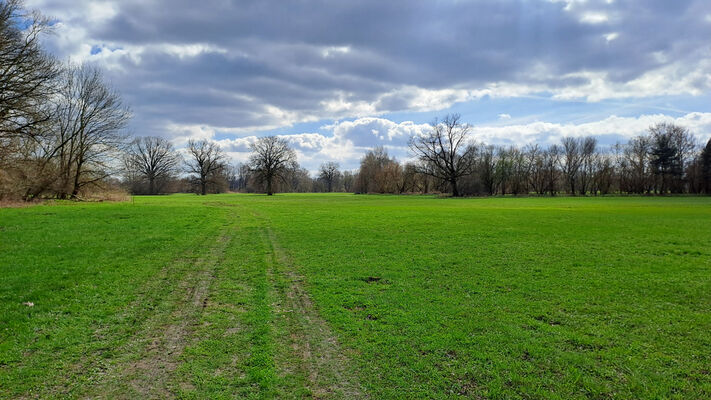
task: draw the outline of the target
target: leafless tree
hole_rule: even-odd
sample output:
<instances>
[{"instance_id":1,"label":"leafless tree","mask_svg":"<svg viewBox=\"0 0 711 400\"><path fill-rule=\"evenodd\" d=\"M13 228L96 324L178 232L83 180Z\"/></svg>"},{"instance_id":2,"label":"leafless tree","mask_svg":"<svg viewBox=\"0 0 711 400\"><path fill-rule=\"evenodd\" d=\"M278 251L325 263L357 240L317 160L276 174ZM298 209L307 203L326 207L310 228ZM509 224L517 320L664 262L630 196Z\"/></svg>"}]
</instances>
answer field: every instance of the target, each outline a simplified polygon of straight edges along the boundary
<instances>
[{"instance_id":1,"label":"leafless tree","mask_svg":"<svg viewBox=\"0 0 711 400\"><path fill-rule=\"evenodd\" d=\"M413 193L418 191L419 181L420 175L417 164L412 162L407 162L402 169L402 184L400 188L400 193Z\"/></svg>"},{"instance_id":2,"label":"leafless tree","mask_svg":"<svg viewBox=\"0 0 711 400\"><path fill-rule=\"evenodd\" d=\"M52 118L46 106L54 92L55 80L59 72L58 64L53 57L44 52L39 42L41 35L50 28L49 20L38 13L24 11L21 0L6 0L0 2L0 151L11 144L14 137L32 137L40 133L38 126ZM21 29L18 21L28 27Z\"/></svg>"},{"instance_id":3,"label":"leafless tree","mask_svg":"<svg viewBox=\"0 0 711 400\"><path fill-rule=\"evenodd\" d=\"M243 191L247 190L248 184L251 177L251 172L248 164L239 163L235 169L235 186L232 190Z\"/></svg>"},{"instance_id":4,"label":"leafless tree","mask_svg":"<svg viewBox=\"0 0 711 400\"><path fill-rule=\"evenodd\" d=\"M495 176L497 185L502 195L506 195L508 190L513 173L513 160L515 149L512 147L508 148L502 147L497 148L497 157L495 167Z\"/></svg>"},{"instance_id":5,"label":"leafless tree","mask_svg":"<svg viewBox=\"0 0 711 400\"><path fill-rule=\"evenodd\" d=\"M699 161L701 165L701 187L704 193L711 194L711 140L710 138L699 157Z\"/></svg>"},{"instance_id":6,"label":"leafless tree","mask_svg":"<svg viewBox=\"0 0 711 400\"><path fill-rule=\"evenodd\" d=\"M65 73L65 81L60 93L60 98L56 112L56 136L61 175L60 197L68 196L75 198L83 187L100 181L110 175L118 152L125 143L126 136L123 131L131 116L131 112L124 104L118 92L106 85L99 70L91 65L69 66Z\"/></svg>"},{"instance_id":7,"label":"leafless tree","mask_svg":"<svg viewBox=\"0 0 711 400\"><path fill-rule=\"evenodd\" d=\"M347 192L353 192L356 182L356 175L351 171L347 170L343 172L343 189Z\"/></svg>"},{"instance_id":8,"label":"leafless tree","mask_svg":"<svg viewBox=\"0 0 711 400\"><path fill-rule=\"evenodd\" d=\"M53 101L52 119L43 123L43 133L32 138L35 145L32 156L24 158L32 160L35 166L36 176L34 180L30 180L24 195L25 199L34 198L51 189L60 198L76 198L81 190L87 186L98 183L111 175L118 165L116 164L119 153L125 143L126 136L124 130L131 116L129 109L124 105L119 94L104 83L100 71L94 67L84 66L70 66L63 71L59 87Z\"/></svg>"},{"instance_id":9,"label":"leafless tree","mask_svg":"<svg viewBox=\"0 0 711 400\"><path fill-rule=\"evenodd\" d=\"M27 12L20 0L0 0L0 198L6 196L21 197L40 181L44 181L43 187L54 180L38 172L46 164L44 160L34 160L35 152L43 147L34 139L46 130L46 125L51 119L51 106L50 99L54 91L58 69L58 64L53 57L44 52L39 43L41 35L50 29L49 20L36 12Z\"/></svg>"},{"instance_id":10,"label":"leafless tree","mask_svg":"<svg viewBox=\"0 0 711 400\"><path fill-rule=\"evenodd\" d=\"M200 195L206 195L208 190L208 186L218 184L218 179L222 178L227 165L227 158L218 145L212 141L204 140L196 141L190 140L188 144L188 149L189 158L186 163L187 172L191 174L199 189Z\"/></svg>"},{"instance_id":11,"label":"leafless tree","mask_svg":"<svg viewBox=\"0 0 711 400\"><path fill-rule=\"evenodd\" d=\"M598 155L595 159L594 175L592 177L592 192L596 195L599 193L603 195L610 193L612 188L615 174L613 159L610 154L606 154L602 155Z\"/></svg>"},{"instance_id":12,"label":"leafless tree","mask_svg":"<svg viewBox=\"0 0 711 400\"><path fill-rule=\"evenodd\" d=\"M473 172L475 164L475 147L469 143L471 132L471 126L462 122L459 114L451 114L444 117L441 121L437 120L433 121L431 130L426 135L415 135L410 138L409 146L411 150L418 159L431 167L422 171L449 183L452 191L452 195L456 197L460 195L457 184L460 178Z\"/></svg>"},{"instance_id":13,"label":"leafless tree","mask_svg":"<svg viewBox=\"0 0 711 400\"><path fill-rule=\"evenodd\" d=\"M565 137L562 141L563 156L559 160L562 172L571 195L576 195L576 185L578 181L578 175L582 162L582 142L580 139L571 137Z\"/></svg>"},{"instance_id":14,"label":"leafless tree","mask_svg":"<svg viewBox=\"0 0 711 400\"><path fill-rule=\"evenodd\" d=\"M581 149L581 163L579 173L579 190L581 194L585 195L589 190L592 191L592 183L596 173L595 167L598 166L597 139L589 136L583 139Z\"/></svg>"},{"instance_id":15,"label":"leafless tree","mask_svg":"<svg viewBox=\"0 0 711 400\"><path fill-rule=\"evenodd\" d=\"M526 162L526 155L517 146L511 146L508 151L511 158L511 174L509 177L509 193L516 195L528 192L528 166Z\"/></svg>"},{"instance_id":16,"label":"leafless tree","mask_svg":"<svg viewBox=\"0 0 711 400\"><path fill-rule=\"evenodd\" d=\"M274 186L275 180L279 179L283 181L287 179L288 172L296 168L296 154L289 146L285 139L273 136L259 138L256 142L251 145L252 153L249 163L252 170L258 180L266 185L266 190L268 195L273 195Z\"/></svg>"},{"instance_id":17,"label":"leafless tree","mask_svg":"<svg viewBox=\"0 0 711 400\"><path fill-rule=\"evenodd\" d=\"M322 163L319 169L319 179L326 183L328 193L333 191L333 186L337 183L341 176L341 172L339 171L340 165L336 162L332 162L328 162Z\"/></svg>"},{"instance_id":18,"label":"leafless tree","mask_svg":"<svg viewBox=\"0 0 711 400\"><path fill-rule=\"evenodd\" d=\"M304 168L299 168L295 163L291 169L290 167L287 173L288 178L286 181L276 180L274 189L276 190L279 186L282 186L282 191L287 191L299 193L312 192L316 191L314 178L312 179L308 170Z\"/></svg>"},{"instance_id":19,"label":"leafless tree","mask_svg":"<svg viewBox=\"0 0 711 400\"><path fill-rule=\"evenodd\" d=\"M650 155L651 143L650 138L646 136L638 136L631 139L628 143L623 146L619 164L618 165L618 170L621 175L623 188L627 192L642 194L650 190L650 176L651 170L649 153Z\"/></svg>"},{"instance_id":20,"label":"leafless tree","mask_svg":"<svg viewBox=\"0 0 711 400\"><path fill-rule=\"evenodd\" d=\"M486 194L491 195L496 194L497 190L496 167L496 147L492 145L482 145L480 151L478 171Z\"/></svg>"},{"instance_id":21,"label":"leafless tree","mask_svg":"<svg viewBox=\"0 0 711 400\"><path fill-rule=\"evenodd\" d=\"M156 194L166 182L177 174L180 164L181 158L169 141L160 137L139 137L134 140L129 147L126 156L125 162L127 171L135 177L148 183L148 194Z\"/></svg>"},{"instance_id":22,"label":"leafless tree","mask_svg":"<svg viewBox=\"0 0 711 400\"><path fill-rule=\"evenodd\" d=\"M124 130L130 117L130 112L117 92L107 86L96 68L85 66L61 67L54 58L44 52L39 43L42 33L50 29L50 21L38 13L25 11L20 0L0 0L0 170L8 170L3 176L10 176L15 186L14 195L23 197L27 200L50 193L62 198L76 198L86 187L98 185L115 172L120 149L126 144Z\"/></svg>"},{"instance_id":23,"label":"leafless tree","mask_svg":"<svg viewBox=\"0 0 711 400\"><path fill-rule=\"evenodd\" d=\"M355 192L360 193L364 193L379 192L380 190L378 177L385 166L390 163L394 162L394 160L390 158L387 152L381 145L368 151L360 160L360 167L356 176Z\"/></svg>"},{"instance_id":24,"label":"leafless tree","mask_svg":"<svg viewBox=\"0 0 711 400\"><path fill-rule=\"evenodd\" d=\"M402 168L396 159L390 157L385 149L381 146L369 150L361 160L360 166L355 183L355 193L399 193L401 185L402 173Z\"/></svg>"}]
</instances>

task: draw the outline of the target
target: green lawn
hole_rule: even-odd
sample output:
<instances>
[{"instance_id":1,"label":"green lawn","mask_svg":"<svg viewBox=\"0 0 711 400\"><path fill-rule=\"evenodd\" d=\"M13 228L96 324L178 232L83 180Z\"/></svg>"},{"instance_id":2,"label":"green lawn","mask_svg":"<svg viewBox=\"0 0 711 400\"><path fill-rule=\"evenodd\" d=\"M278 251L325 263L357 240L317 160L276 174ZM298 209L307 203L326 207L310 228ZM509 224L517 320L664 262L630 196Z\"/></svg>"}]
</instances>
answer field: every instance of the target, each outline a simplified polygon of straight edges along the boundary
<instances>
[{"instance_id":1,"label":"green lawn","mask_svg":"<svg viewBox=\"0 0 711 400\"><path fill-rule=\"evenodd\" d=\"M711 198L517 198L449 199L419 196L306 195L237 195L136 197L134 203L72 203L0 210L0 398L163 398L560 398L711 398Z\"/></svg>"}]
</instances>

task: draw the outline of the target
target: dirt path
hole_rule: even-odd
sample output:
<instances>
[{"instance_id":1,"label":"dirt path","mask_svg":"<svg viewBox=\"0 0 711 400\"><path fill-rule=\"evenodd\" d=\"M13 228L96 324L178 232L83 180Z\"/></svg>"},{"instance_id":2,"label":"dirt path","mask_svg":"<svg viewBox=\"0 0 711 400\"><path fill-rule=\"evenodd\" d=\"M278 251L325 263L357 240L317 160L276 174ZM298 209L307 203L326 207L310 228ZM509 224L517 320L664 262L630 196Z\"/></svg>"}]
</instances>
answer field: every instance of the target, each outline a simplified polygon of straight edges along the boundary
<instances>
[{"instance_id":1,"label":"dirt path","mask_svg":"<svg viewBox=\"0 0 711 400\"><path fill-rule=\"evenodd\" d=\"M264 236L271 250L271 258L269 275L277 295L277 311L279 317L284 318L289 333L287 337L276 338L283 348L291 348L297 361L297 365L289 365L277 359L277 368L288 372L296 368L307 377L308 389L315 398L342 398L353 399L366 397L359 381L350 366L350 359L343 350L325 320L320 316L304 286L304 280L284 249L280 247L272 230L266 226Z\"/></svg>"},{"instance_id":2,"label":"dirt path","mask_svg":"<svg viewBox=\"0 0 711 400\"><path fill-rule=\"evenodd\" d=\"M203 256L185 263L184 267L179 267L170 273L181 274L179 282L175 286L176 298L169 300L172 311L168 313L156 313L150 316L143 325L142 329L118 354L139 355L140 358L119 358L94 386L82 397L89 398L173 398L178 388L172 380L172 374L179 365L179 358L186 346L191 344L193 328L199 319L201 313L207 302L210 285L214 277L214 271L232 240L231 224L221 234L213 247Z\"/></svg>"},{"instance_id":3,"label":"dirt path","mask_svg":"<svg viewBox=\"0 0 711 400\"><path fill-rule=\"evenodd\" d=\"M47 397L76 397L98 399L175 398L179 392L192 392L194 388L180 371L184 349L202 339L196 333L207 306L211 302L208 298L220 266L245 232L239 230L241 212L235 211L219 232L216 240L209 238L197 247L177 258L137 291L139 297L125 309L122 318L136 321L137 326L124 333L128 338L125 344L111 350L112 356L104 358L96 357L76 363L67 374L84 378L83 384L71 388L60 381L43 389ZM275 380L269 393L278 393L277 397L301 398L304 394L317 399L351 399L366 398L349 357L340 345L327 323L319 314L305 287L303 278L285 250L279 244L266 219L252 212L258 224L253 237L266 254L262 273L266 273L271 330L263 337L271 342L274 366L281 379ZM99 330L96 335L104 334Z\"/></svg>"}]
</instances>

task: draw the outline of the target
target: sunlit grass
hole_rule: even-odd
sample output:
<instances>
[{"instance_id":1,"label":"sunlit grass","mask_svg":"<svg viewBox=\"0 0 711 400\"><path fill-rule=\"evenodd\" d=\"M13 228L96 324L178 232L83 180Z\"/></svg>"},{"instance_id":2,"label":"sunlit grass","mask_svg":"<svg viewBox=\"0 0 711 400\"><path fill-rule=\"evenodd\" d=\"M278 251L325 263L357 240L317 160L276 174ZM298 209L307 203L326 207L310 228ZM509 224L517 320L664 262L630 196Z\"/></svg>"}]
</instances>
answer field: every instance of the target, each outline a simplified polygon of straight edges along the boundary
<instances>
[{"instance_id":1,"label":"sunlit grass","mask_svg":"<svg viewBox=\"0 0 711 400\"><path fill-rule=\"evenodd\" d=\"M126 345L145 330L146 321L174 312L172 298L178 296L182 271L213 248L219 236L229 229L231 242L215 266L207 303L167 385L182 397L307 395L308 372L298 369L299 359L279 342L292 328L277 305L283 279L266 256L272 251L264 233L269 229L292 262L314 304L350 360L346 370L353 372L371 398L447 398L459 396L499 398L564 398L607 397L636 398L707 398L711 390L711 198L521 198L443 199L430 196L242 195L137 197L134 203L40 206L21 209L0 209L0 270L3 280L0 296L0 395L7 397L31 393L87 394L120 359L141 356L141 347ZM295 364L286 373L284 362Z\"/></svg>"}]
</instances>

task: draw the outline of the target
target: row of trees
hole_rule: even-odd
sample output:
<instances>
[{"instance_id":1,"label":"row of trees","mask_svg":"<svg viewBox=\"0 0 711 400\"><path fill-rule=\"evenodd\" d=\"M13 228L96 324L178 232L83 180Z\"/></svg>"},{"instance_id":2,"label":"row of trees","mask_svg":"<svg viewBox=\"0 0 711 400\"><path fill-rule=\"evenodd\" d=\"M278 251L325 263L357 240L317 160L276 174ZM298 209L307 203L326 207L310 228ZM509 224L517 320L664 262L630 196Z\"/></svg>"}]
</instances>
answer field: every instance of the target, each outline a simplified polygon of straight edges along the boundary
<instances>
[{"instance_id":1,"label":"row of trees","mask_svg":"<svg viewBox=\"0 0 711 400\"><path fill-rule=\"evenodd\" d=\"M285 140L273 137L261 139L253 148L251 162L238 168L233 180L233 190L256 192L265 191L270 194L274 191L340 191L360 193L450 193L454 196L469 195L555 195L559 194L582 195L601 195L613 193L650 194L685 193L711 193L711 140L703 147L698 146L694 137L687 129L673 124L661 123L650 127L647 134L633 138L629 142L602 149L594 137L564 137L560 143L547 146L532 144L524 146L496 146L473 142L469 125L463 123L458 115L450 115L434 122L428 134L411 136L410 151L417 159L403 164L388 155L386 149L379 147L368 151L364 156L357 171L340 171L337 162L327 162L322 164L316 177L312 179L306 170L300 169ZM279 166L274 170L270 168L271 164ZM275 145L278 151L270 151Z\"/></svg>"},{"instance_id":2,"label":"row of trees","mask_svg":"<svg viewBox=\"0 0 711 400\"><path fill-rule=\"evenodd\" d=\"M465 195L548 194L592 195L616 193L653 194L682 193L711 193L711 140L702 149L698 146L695 138L687 129L673 124L661 123L650 127L647 134L636 137L624 144L619 143L603 151L594 137L564 137L560 144L545 146L530 144L523 147L511 146L496 146L472 142L470 125L462 122L459 115L449 115L432 123L432 128L426 135L416 135L410 138L410 150L417 160L401 165L381 148L370 151L362 158L360 168L356 175L355 192L365 193L448 192L455 196Z\"/></svg>"}]
</instances>

